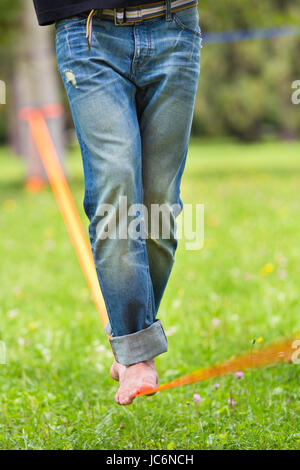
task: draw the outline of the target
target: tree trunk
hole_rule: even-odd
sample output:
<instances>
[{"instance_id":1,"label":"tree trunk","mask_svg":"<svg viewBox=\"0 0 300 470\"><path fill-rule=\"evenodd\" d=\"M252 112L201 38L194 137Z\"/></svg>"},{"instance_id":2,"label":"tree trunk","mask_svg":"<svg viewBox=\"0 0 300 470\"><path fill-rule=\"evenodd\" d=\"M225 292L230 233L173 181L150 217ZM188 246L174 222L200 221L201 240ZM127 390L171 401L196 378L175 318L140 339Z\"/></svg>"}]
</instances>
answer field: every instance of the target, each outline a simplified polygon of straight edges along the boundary
<instances>
[{"instance_id":1,"label":"tree trunk","mask_svg":"<svg viewBox=\"0 0 300 470\"><path fill-rule=\"evenodd\" d=\"M28 123L19 119L19 111L26 107L40 107L51 104L58 104L60 101L59 84L53 42L52 27L39 27L37 21L32 1L26 0L24 3L21 30L19 37L19 53L16 62L13 84L13 121L16 127L13 132L13 142L15 151L26 158L27 164L27 172L26 179L29 187L33 189L37 182L37 190L40 182L42 186L47 180L40 158L29 131ZM65 144L64 133L64 117L47 118L47 124L59 157L62 163Z\"/></svg>"}]
</instances>

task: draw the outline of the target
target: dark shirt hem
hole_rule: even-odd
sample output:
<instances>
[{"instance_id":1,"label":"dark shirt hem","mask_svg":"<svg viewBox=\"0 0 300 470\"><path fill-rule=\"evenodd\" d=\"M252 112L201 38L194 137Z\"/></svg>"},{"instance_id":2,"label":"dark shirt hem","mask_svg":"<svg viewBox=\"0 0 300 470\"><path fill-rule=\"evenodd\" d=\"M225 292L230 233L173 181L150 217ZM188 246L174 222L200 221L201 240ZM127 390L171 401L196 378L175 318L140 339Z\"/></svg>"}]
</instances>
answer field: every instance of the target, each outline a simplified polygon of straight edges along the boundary
<instances>
[{"instance_id":1,"label":"dark shirt hem","mask_svg":"<svg viewBox=\"0 0 300 470\"><path fill-rule=\"evenodd\" d=\"M115 0L116 1L108 0L107 2L103 1L101 7L97 6L97 2L99 5L99 1L91 0L80 2L80 4L70 5L70 4L58 8L57 5L54 9L41 10L39 4L39 0L35 0L35 4L38 21L39 25L44 26L49 25L55 23L55 21L68 18L82 13L92 9L103 8L114 8L118 6L122 2ZM137 0L132 2L128 1L127 6L131 6L135 5L155 3L160 0Z\"/></svg>"}]
</instances>

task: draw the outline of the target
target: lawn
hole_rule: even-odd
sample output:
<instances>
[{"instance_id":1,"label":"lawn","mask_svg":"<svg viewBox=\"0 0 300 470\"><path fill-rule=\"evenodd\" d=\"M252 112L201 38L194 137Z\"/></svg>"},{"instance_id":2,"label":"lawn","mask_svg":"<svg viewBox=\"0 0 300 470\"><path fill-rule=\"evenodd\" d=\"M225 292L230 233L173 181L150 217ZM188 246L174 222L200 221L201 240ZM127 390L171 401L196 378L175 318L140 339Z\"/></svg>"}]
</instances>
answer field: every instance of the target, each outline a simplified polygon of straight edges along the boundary
<instances>
[{"instance_id":1,"label":"lawn","mask_svg":"<svg viewBox=\"0 0 300 470\"><path fill-rule=\"evenodd\" d=\"M0 339L6 343L7 363L0 366L0 449L300 449L299 381L300 365L286 364L248 371L241 380L232 375L159 393L151 398L139 397L130 407L120 407L113 402L116 385L108 376L112 354L50 188L39 194L29 194L23 188L24 169L21 162L3 148L0 152L0 220L1 238L0 249L1 267L0 290ZM203 203L205 207L205 244L201 251L186 251L184 239L180 242L175 265L159 314L169 337L169 352L159 357L157 363L161 383L233 355L250 350L253 339L264 338L253 347L258 348L299 330L300 286L300 143L271 142L247 145L226 141L211 141L192 139L182 189L184 203ZM80 156L77 148L70 151L68 162L71 188L85 228L88 224L82 208L83 187ZM201 400L196 409L193 398L194 393L200 394Z\"/></svg>"}]
</instances>

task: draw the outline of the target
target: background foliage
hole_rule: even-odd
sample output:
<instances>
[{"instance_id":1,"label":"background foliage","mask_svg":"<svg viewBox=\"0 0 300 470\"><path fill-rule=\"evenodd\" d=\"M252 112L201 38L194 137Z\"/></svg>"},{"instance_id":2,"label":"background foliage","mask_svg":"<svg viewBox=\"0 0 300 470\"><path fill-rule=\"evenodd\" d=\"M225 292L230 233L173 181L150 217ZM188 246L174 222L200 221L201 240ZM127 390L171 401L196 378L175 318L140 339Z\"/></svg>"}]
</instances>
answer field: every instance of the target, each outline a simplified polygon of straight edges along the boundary
<instances>
[{"instance_id":1,"label":"background foliage","mask_svg":"<svg viewBox=\"0 0 300 470\"><path fill-rule=\"evenodd\" d=\"M300 79L300 63L299 58L300 36L294 37L268 39L226 44L206 45L202 50L202 67L192 131L194 135L207 135L211 136L232 135L245 140L255 140L268 137L296 138L300 131L299 107L291 104L291 85L294 80ZM300 24L300 0L203 0L199 0L200 25L203 33L253 28L264 28ZM0 0L2 14L0 18L0 59L1 63L0 78L9 81L13 73L13 66L17 57L17 43L23 39L18 24L22 8L22 1ZM6 140L8 132L8 120L9 106L0 108L0 141Z\"/></svg>"},{"instance_id":2,"label":"background foliage","mask_svg":"<svg viewBox=\"0 0 300 470\"><path fill-rule=\"evenodd\" d=\"M118 407L113 400L118 385L107 375L113 358L89 291L50 188L37 195L24 191L22 181L23 161L15 158L4 147L0 151L0 228L2 236L0 246L0 340L6 341L7 365L0 365L0 449L300 449L300 365L286 364L246 371L243 380L231 375L162 392L153 397L136 399L130 407ZM184 239L180 241L175 264L159 311L169 342L169 352L158 357L157 363L161 384L239 353L251 351L253 339L264 338L255 345L255 350L299 330L300 247L299 242L300 142L269 142L249 144L200 138L192 139L182 190L185 203L205 203L205 244L201 251L187 251ZM88 223L82 207L83 187L80 153L77 146L69 155L68 162L72 194L85 227ZM200 394L199 408L195 409L193 393Z\"/></svg>"},{"instance_id":3,"label":"background foliage","mask_svg":"<svg viewBox=\"0 0 300 470\"><path fill-rule=\"evenodd\" d=\"M202 69L197 98L194 128L195 134L214 135L234 135L244 139L254 140L264 136L296 137L300 130L299 108L291 103L291 85L293 81L300 78L300 63L298 59L300 48L300 37L294 37L257 40L237 43L209 45L202 49ZM259 28L267 28L290 25L300 25L300 2L293 0L242 0L201 0L199 7L200 25L203 32L222 31Z\"/></svg>"}]
</instances>

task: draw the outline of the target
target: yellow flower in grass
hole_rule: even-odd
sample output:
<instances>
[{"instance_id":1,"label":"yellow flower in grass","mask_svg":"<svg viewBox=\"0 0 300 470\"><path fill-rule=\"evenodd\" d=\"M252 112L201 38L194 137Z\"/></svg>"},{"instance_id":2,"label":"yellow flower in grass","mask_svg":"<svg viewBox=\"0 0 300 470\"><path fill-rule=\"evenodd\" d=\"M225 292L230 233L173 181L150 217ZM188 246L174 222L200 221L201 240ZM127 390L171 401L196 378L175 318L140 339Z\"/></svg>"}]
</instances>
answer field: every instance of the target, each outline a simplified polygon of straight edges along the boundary
<instances>
[{"instance_id":1,"label":"yellow flower in grass","mask_svg":"<svg viewBox=\"0 0 300 470\"><path fill-rule=\"evenodd\" d=\"M5 212L13 212L16 208L16 202L15 200L7 199L9 200L5 200L2 204L2 206Z\"/></svg>"},{"instance_id":2,"label":"yellow flower in grass","mask_svg":"<svg viewBox=\"0 0 300 470\"><path fill-rule=\"evenodd\" d=\"M273 263L268 263L263 267L261 268L260 273L262 276L266 276L273 272L275 268L275 267Z\"/></svg>"},{"instance_id":3,"label":"yellow flower in grass","mask_svg":"<svg viewBox=\"0 0 300 470\"><path fill-rule=\"evenodd\" d=\"M259 337L258 339L253 339L252 341L252 345L255 345L257 343L261 343L263 341L263 337Z\"/></svg>"}]
</instances>

